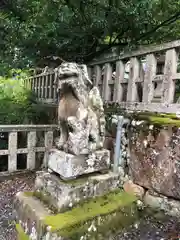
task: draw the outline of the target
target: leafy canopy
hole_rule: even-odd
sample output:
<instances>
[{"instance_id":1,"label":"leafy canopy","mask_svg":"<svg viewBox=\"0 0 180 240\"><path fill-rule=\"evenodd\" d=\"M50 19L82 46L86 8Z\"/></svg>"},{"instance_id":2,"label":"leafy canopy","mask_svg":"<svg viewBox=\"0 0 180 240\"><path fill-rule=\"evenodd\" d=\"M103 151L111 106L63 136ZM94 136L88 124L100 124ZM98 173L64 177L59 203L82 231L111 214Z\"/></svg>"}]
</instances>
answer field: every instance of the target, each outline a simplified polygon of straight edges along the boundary
<instances>
[{"instance_id":1,"label":"leafy canopy","mask_svg":"<svg viewBox=\"0 0 180 240\"><path fill-rule=\"evenodd\" d=\"M53 56L59 56L67 60L84 61L88 61L112 46L118 46L122 49L127 46L172 40L180 38L180 0L96 0L5 0L1 0L0 29L0 45L0 69L11 67L23 67L33 65L43 66L48 64L49 59Z\"/></svg>"}]
</instances>

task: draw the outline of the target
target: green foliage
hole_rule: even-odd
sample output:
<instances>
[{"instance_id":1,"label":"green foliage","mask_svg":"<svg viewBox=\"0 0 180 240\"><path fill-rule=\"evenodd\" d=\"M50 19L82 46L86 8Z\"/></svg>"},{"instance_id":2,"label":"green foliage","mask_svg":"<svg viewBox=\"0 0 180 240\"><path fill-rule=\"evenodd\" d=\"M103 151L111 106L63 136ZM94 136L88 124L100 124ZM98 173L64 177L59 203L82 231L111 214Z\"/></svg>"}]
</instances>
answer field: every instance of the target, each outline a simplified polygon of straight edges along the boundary
<instances>
[{"instance_id":1,"label":"green foliage","mask_svg":"<svg viewBox=\"0 0 180 240\"><path fill-rule=\"evenodd\" d=\"M5 2L2 8L4 13L0 17L0 25L1 29L0 34L1 41L0 60L0 70L4 72L6 68L17 67L23 68L27 66L38 65L49 65L47 60L44 59L48 56L59 56L67 60L84 61L89 61L98 54L113 46L119 46L121 50L125 47L140 44L178 39L180 36L180 10L180 0L128 0L124 0L120 1L116 0L55 0L15 0Z\"/></svg>"},{"instance_id":2,"label":"green foliage","mask_svg":"<svg viewBox=\"0 0 180 240\"><path fill-rule=\"evenodd\" d=\"M24 87L24 79L29 76L29 72L20 70L13 69L9 72L7 77L0 77L0 124L15 124L36 123L40 121L41 119L45 119L48 120L48 117L45 110L43 106L42 106L37 102L36 98L33 94L30 89Z\"/></svg>"}]
</instances>

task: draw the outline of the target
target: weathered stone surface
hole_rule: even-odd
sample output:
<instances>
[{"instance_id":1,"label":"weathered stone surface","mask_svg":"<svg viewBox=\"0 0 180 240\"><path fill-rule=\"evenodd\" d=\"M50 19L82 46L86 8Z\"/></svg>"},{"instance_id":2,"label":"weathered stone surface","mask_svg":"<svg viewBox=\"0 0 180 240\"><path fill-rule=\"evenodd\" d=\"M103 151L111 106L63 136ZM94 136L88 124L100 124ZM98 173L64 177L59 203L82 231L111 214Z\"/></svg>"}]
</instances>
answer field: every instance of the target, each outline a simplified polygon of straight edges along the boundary
<instances>
[{"instance_id":1,"label":"weathered stone surface","mask_svg":"<svg viewBox=\"0 0 180 240\"><path fill-rule=\"evenodd\" d=\"M81 202L91 198L104 195L111 191L117 189L122 186L121 181L119 175L112 172L105 174L99 174L92 176L81 178L76 180L66 181L62 181L58 176L43 171L37 173L35 184L35 191L39 192L42 199L44 198L48 199L49 204L57 211L61 212L67 209L72 207L79 202Z\"/></svg>"},{"instance_id":2,"label":"weathered stone surface","mask_svg":"<svg viewBox=\"0 0 180 240\"><path fill-rule=\"evenodd\" d=\"M180 217L180 202L176 200L170 199L167 197L160 195L153 195L149 192L151 191L147 191L145 195L143 200L145 204L146 205L154 209L161 210L162 210L168 214L168 215L172 216L176 216Z\"/></svg>"},{"instance_id":3,"label":"weathered stone surface","mask_svg":"<svg viewBox=\"0 0 180 240\"><path fill-rule=\"evenodd\" d=\"M58 116L60 131L61 132L60 137L56 144L57 148L59 149L75 155L86 154L103 148L103 145L105 133L105 117L104 113L103 102L99 92L98 87L94 86L89 78L87 69L86 65L79 65L75 63L63 62L56 70L56 81L58 81L58 92L60 92L60 98L58 110Z\"/></svg>"},{"instance_id":4,"label":"weathered stone surface","mask_svg":"<svg viewBox=\"0 0 180 240\"><path fill-rule=\"evenodd\" d=\"M94 172L100 171L107 170L110 168L110 155L109 151L105 149L93 152L92 154L86 155L81 155L77 156L70 154L66 153L63 151L52 149L49 155L48 168L57 173L64 179L71 179L81 175L88 174Z\"/></svg>"},{"instance_id":5,"label":"weathered stone surface","mask_svg":"<svg viewBox=\"0 0 180 240\"><path fill-rule=\"evenodd\" d=\"M43 239L50 240L61 240L76 239L113 239L113 235L122 228L126 227L133 223L137 218L137 209L135 205L136 198L123 192L115 193L111 193L102 197L96 198L77 207L69 211L55 215L52 215L40 202L40 201L31 196L31 193L17 193L14 205L18 215L17 228L18 232L22 235L22 230L33 240Z\"/></svg>"},{"instance_id":6,"label":"weathered stone surface","mask_svg":"<svg viewBox=\"0 0 180 240\"><path fill-rule=\"evenodd\" d=\"M180 200L180 161L179 163L180 155L180 128L169 125L165 126L161 125L156 127L151 124L150 125L145 122L140 126L136 126L132 129L130 138L131 140L130 146L131 156L131 160L129 164L130 168L130 174L133 182L148 189L151 189L166 196L173 197ZM163 125L163 118L158 121L162 121Z\"/></svg>"},{"instance_id":7,"label":"weathered stone surface","mask_svg":"<svg viewBox=\"0 0 180 240\"><path fill-rule=\"evenodd\" d=\"M32 197L22 192L19 192L16 196L15 200L14 201L14 207L17 213L17 215L18 221L17 221L23 229L25 233L26 234L33 239L40 239L40 236L44 236L45 235L47 231L42 221L45 217L49 215L48 210L45 209L41 203Z\"/></svg>"},{"instance_id":8,"label":"weathered stone surface","mask_svg":"<svg viewBox=\"0 0 180 240\"><path fill-rule=\"evenodd\" d=\"M136 184L135 184L130 180L129 180L125 182L123 186L124 191L128 193L136 195L138 198L142 199L145 193L145 192L144 188Z\"/></svg>"}]
</instances>

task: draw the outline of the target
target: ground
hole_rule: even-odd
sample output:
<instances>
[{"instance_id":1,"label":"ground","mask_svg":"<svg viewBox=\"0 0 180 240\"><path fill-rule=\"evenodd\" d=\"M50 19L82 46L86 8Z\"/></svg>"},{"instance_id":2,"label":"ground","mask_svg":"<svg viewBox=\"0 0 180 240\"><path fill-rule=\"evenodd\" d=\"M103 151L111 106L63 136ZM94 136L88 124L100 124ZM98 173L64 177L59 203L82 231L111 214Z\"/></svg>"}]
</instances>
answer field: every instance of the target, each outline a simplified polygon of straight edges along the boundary
<instances>
[{"instance_id":1,"label":"ground","mask_svg":"<svg viewBox=\"0 0 180 240\"><path fill-rule=\"evenodd\" d=\"M0 179L0 240L17 240L15 227L13 221L13 208L12 204L13 202L13 198L16 193L20 191L28 191L32 189L34 184L35 174L25 174L27 175L23 175L6 179Z\"/></svg>"},{"instance_id":2,"label":"ground","mask_svg":"<svg viewBox=\"0 0 180 240\"><path fill-rule=\"evenodd\" d=\"M33 187L35 175L33 174L27 174L25 175L17 176L10 179L0 179L0 240L16 240L16 233L14 225L12 221L13 217L13 213L12 204L14 195L19 191L30 191ZM174 240L179 238L176 238L180 232L180 223L174 218L166 217L160 220L154 219L156 218L146 216L132 226L127 230L124 231L114 238L114 240L170 240Z\"/></svg>"}]
</instances>

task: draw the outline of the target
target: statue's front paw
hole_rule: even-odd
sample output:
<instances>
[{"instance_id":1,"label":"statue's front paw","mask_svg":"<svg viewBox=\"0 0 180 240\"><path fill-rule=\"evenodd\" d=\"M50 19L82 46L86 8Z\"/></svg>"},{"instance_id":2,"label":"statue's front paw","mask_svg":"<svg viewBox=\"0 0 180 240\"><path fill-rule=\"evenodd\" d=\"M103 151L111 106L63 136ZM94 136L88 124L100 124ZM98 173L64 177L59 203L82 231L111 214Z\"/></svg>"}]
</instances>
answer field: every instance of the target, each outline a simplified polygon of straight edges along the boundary
<instances>
[{"instance_id":1,"label":"statue's front paw","mask_svg":"<svg viewBox=\"0 0 180 240\"><path fill-rule=\"evenodd\" d=\"M56 138L55 141L55 146L60 150L61 150L64 144L63 142L58 139L60 138Z\"/></svg>"},{"instance_id":2,"label":"statue's front paw","mask_svg":"<svg viewBox=\"0 0 180 240\"><path fill-rule=\"evenodd\" d=\"M99 136L100 134L100 137L104 137L105 135L105 133L104 132L100 132Z\"/></svg>"},{"instance_id":3,"label":"statue's front paw","mask_svg":"<svg viewBox=\"0 0 180 240\"><path fill-rule=\"evenodd\" d=\"M67 154L68 150L68 144L66 142L63 146L63 149Z\"/></svg>"}]
</instances>

